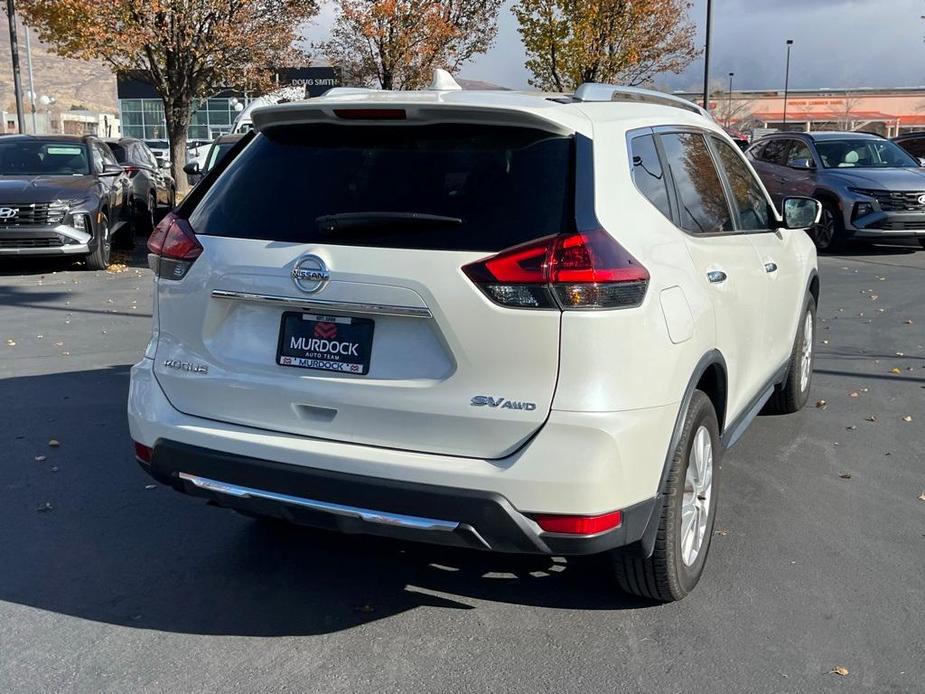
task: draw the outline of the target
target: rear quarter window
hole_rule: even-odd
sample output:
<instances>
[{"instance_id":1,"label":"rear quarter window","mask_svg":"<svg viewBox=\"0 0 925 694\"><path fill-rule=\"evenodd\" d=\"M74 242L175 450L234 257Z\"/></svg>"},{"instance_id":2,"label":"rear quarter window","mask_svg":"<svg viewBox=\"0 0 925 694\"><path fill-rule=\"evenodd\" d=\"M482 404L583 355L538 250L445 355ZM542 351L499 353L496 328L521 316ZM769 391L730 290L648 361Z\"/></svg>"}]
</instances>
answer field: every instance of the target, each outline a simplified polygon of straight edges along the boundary
<instances>
[{"instance_id":1,"label":"rear quarter window","mask_svg":"<svg viewBox=\"0 0 925 694\"><path fill-rule=\"evenodd\" d=\"M573 138L526 128L443 124L422 126L360 126L326 125L288 126L263 131L221 174L188 217L193 228L199 234L289 242L439 250L496 251L547 235L570 231L573 226ZM316 221L327 216L377 212L431 215L457 219L459 223L416 225L397 222L362 229L332 230Z\"/></svg>"},{"instance_id":2,"label":"rear quarter window","mask_svg":"<svg viewBox=\"0 0 925 694\"><path fill-rule=\"evenodd\" d=\"M667 218L671 219L671 212L666 181L653 135L644 135L631 138L631 158L634 183L639 191Z\"/></svg>"}]
</instances>

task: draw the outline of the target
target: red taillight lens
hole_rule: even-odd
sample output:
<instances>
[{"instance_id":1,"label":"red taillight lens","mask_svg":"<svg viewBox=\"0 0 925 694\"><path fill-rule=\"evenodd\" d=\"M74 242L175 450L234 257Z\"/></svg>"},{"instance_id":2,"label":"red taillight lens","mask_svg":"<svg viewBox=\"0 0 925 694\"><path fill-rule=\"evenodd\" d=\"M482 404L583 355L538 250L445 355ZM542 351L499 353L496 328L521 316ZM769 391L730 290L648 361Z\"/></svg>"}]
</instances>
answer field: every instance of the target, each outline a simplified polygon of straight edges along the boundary
<instances>
[{"instance_id":1,"label":"red taillight lens","mask_svg":"<svg viewBox=\"0 0 925 694\"><path fill-rule=\"evenodd\" d=\"M509 307L578 309L623 308L638 306L644 297L649 278L647 270L602 228L597 230L552 236L506 250L494 256L463 267L465 274L495 302Z\"/></svg>"},{"instance_id":2,"label":"red taillight lens","mask_svg":"<svg viewBox=\"0 0 925 694\"><path fill-rule=\"evenodd\" d=\"M133 442L134 444L135 455L136 459L143 463L150 464L152 457L153 450L149 447L143 445L137 442Z\"/></svg>"},{"instance_id":3,"label":"red taillight lens","mask_svg":"<svg viewBox=\"0 0 925 694\"><path fill-rule=\"evenodd\" d=\"M544 532L568 534L587 535L595 534L620 527L622 523L622 511L615 511L610 513L594 516L558 515L536 515L532 517Z\"/></svg>"},{"instance_id":4,"label":"red taillight lens","mask_svg":"<svg viewBox=\"0 0 925 694\"><path fill-rule=\"evenodd\" d=\"M129 173L127 174L132 174L136 173L140 171L140 168L135 166L128 165L122 167L124 172Z\"/></svg>"},{"instance_id":5,"label":"red taillight lens","mask_svg":"<svg viewBox=\"0 0 925 694\"><path fill-rule=\"evenodd\" d=\"M202 253L203 249L188 222L171 212L156 227L149 238L147 245L149 252L149 263L153 271L160 277L176 280L182 279L189 270L195 260Z\"/></svg>"}]
</instances>

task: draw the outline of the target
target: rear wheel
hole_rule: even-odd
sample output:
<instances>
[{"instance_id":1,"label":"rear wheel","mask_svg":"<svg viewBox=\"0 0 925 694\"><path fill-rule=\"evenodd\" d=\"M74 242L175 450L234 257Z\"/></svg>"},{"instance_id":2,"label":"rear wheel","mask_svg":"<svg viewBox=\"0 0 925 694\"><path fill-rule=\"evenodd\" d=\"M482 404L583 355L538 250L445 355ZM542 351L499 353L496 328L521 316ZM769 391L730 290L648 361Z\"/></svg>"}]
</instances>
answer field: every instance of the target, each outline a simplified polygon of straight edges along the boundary
<instances>
[{"instance_id":1,"label":"rear wheel","mask_svg":"<svg viewBox=\"0 0 925 694\"><path fill-rule=\"evenodd\" d=\"M822 252L834 252L840 250L844 245L844 230L840 212L835 204L825 200L822 204L822 211L819 222L811 230L811 237L818 250Z\"/></svg>"},{"instance_id":2,"label":"rear wheel","mask_svg":"<svg viewBox=\"0 0 925 694\"><path fill-rule=\"evenodd\" d=\"M673 457L665 489L660 501L662 505L654 551L650 557L642 557L628 549L613 553L613 564L619 585L625 592L662 602L676 601L686 596L697 584L702 574L712 537L715 518L717 494L716 480L722 450L716 413L710 400L702 391L695 391L686 415L681 437Z\"/></svg>"},{"instance_id":3,"label":"rear wheel","mask_svg":"<svg viewBox=\"0 0 925 694\"><path fill-rule=\"evenodd\" d=\"M785 381L777 387L769 403L769 408L773 413L786 414L795 413L804 407L808 400L812 379L815 353L814 348L814 334L816 311L815 300L810 295L806 302L788 365L788 373Z\"/></svg>"},{"instance_id":4,"label":"rear wheel","mask_svg":"<svg viewBox=\"0 0 925 694\"><path fill-rule=\"evenodd\" d=\"M104 215L100 215L100 220L97 227L97 237L96 248L88 255L86 260L88 269L93 270L105 270L109 264L111 249L111 242L108 218Z\"/></svg>"}]
</instances>

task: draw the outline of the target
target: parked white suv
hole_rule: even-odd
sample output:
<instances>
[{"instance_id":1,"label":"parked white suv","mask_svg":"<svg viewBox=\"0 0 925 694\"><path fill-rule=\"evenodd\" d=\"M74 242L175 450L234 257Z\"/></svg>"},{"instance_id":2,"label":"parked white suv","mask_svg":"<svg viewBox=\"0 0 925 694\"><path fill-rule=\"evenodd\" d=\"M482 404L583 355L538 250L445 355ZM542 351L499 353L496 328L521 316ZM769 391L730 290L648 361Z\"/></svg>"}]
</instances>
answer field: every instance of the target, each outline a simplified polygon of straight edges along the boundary
<instances>
[{"instance_id":1,"label":"parked white suv","mask_svg":"<svg viewBox=\"0 0 925 694\"><path fill-rule=\"evenodd\" d=\"M783 201L783 221L736 145L697 106L659 93L586 84L572 96L436 89L414 92L334 90L323 98L254 110L254 129L160 226L149 244L157 286L153 336L143 359L133 368L128 409L137 458L152 476L176 489L252 515L277 516L300 524L498 551L572 555L607 552L623 589L658 600L679 600L695 586L703 570L716 513L719 460L768 400L777 411L795 412L807 401L813 365L813 329L819 290L814 245L801 230L818 220L819 203L802 197Z\"/></svg>"}]
</instances>

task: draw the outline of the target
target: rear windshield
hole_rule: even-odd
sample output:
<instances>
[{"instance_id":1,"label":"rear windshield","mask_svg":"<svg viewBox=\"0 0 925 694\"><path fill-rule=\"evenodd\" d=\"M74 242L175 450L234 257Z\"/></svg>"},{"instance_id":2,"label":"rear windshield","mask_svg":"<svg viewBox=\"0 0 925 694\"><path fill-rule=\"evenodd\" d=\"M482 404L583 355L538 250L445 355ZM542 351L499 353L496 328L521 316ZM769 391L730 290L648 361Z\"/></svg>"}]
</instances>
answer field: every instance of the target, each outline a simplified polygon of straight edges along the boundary
<instances>
[{"instance_id":1,"label":"rear windshield","mask_svg":"<svg viewBox=\"0 0 925 694\"><path fill-rule=\"evenodd\" d=\"M128 159L126 148L120 144L112 143L107 143L109 147L116 159L120 163L125 163Z\"/></svg>"},{"instance_id":2,"label":"rear windshield","mask_svg":"<svg viewBox=\"0 0 925 694\"><path fill-rule=\"evenodd\" d=\"M572 197L573 161L571 138L532 129L498 126L442 125L420 126L355 126L315 125L281 127L261 133L229 166L195 208L189 221L198 234L288 242L446 250L496 251L543 236L570 230L573 225Z\"/></svg>"}]
</instances>

